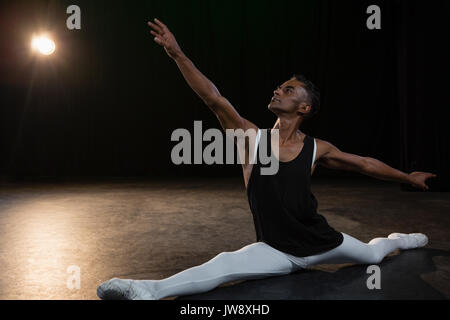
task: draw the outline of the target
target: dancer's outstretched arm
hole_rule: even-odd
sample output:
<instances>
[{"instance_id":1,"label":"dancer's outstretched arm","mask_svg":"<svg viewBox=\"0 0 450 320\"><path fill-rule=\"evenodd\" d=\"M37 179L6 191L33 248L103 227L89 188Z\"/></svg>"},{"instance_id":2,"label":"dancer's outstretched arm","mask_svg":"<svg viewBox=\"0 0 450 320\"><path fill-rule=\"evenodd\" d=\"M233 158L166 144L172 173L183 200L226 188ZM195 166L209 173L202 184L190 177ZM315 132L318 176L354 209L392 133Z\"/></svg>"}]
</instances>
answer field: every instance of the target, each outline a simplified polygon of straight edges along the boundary
<instances>
[{"instance_id":1,"label":"dancer's outstretched arm","mask_svg":"<svg viewBox=\"0 0 450 320\"><path fill-rule=\"evenodd\" d=\"M393 168L378 160L370 157L364 157L353 154L343 152L330 143L319 139L316 139L318 143L317 162L318 164L328 168L352 171L358 172L378 179L383 180L404 183L423 190L428 190L429 188L425 183L427 179L436 177L437 175L433 173L423 172L413 172L409 174Z\"/></svg>"},{"instance_id":2,"label":"dancer's outstretched arm","mask_svg":"<svg viewBox=\"0 0 450 320\"><path fill-rule=\"evenodd\" d=\"M154 30L149 31L154 37L154 41L163 47L168 55L174 60L179 68L188 84L214 113L219 120L224 130L227 129L242 129L245 131L250 128L257 130L257 126L239 115L239 114L227 99L221 95L219 91L214 84L197 69L194 64L182 51L175 38L166 25L157 19L154 19L154 22L148 22L149 26Z\"/></svg>"}]
</instances>

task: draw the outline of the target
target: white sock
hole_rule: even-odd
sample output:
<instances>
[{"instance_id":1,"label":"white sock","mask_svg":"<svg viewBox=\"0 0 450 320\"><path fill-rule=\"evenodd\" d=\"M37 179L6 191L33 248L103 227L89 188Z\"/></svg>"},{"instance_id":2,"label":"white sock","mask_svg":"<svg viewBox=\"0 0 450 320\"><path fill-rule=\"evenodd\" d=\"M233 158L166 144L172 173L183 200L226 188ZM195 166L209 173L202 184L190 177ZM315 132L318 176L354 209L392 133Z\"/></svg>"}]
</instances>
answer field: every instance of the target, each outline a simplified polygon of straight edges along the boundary
<instances>
[{"instance_id":1,"label":"white sock","mask_svg":"<svg viewBox=\"0 0 450 320\"><path fill-rule=\"evenodd\" d=\"M389 239L399 239L404 240L401 249L405 250L406 249L412 249L421 247L425 246L428 242L428 238L425 234L419 233L412 233L408 234L400 233L393 233L388 236Z\"/></svg>"}]
</instances>

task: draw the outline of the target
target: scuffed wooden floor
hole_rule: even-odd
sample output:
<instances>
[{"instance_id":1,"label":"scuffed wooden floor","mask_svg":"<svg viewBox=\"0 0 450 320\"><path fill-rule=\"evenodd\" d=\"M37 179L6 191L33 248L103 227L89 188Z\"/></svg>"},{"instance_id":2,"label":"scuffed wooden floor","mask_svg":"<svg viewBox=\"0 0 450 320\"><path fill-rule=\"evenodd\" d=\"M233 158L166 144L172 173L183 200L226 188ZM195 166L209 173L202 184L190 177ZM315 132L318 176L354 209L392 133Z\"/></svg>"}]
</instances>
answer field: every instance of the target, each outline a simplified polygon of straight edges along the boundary
<instances>
[{"instance_id":1,"label":"scuffed wooden floor","mask_svg":"<svg viewBox=\"0 0 450 320\"><path fill-rule=\"evenodd\" d=\"M90 182L0 183L0 265L3 273L0 279L0 299L97 299L96 288L100 283L113 277L141 279L160 279L207 261L222 251L234 251L256 240L242 178L144 181L118 180ZM336 230L344 232L366 242L376 237L385 236L392 232L421 232L429 235L430 243L426 248L393 253L380 264L382 275L382 290L367 290L367 266L339 265L322 265L286 276L225 284L209 292L179 299L446 299L450 296L450 197L448 193L404 192L396 184L369 179L341 180L312 180L312 189L319 203L319 211ZM80 288L68 289L72 270L80 270Z\"/></svg>"}]
</instances>

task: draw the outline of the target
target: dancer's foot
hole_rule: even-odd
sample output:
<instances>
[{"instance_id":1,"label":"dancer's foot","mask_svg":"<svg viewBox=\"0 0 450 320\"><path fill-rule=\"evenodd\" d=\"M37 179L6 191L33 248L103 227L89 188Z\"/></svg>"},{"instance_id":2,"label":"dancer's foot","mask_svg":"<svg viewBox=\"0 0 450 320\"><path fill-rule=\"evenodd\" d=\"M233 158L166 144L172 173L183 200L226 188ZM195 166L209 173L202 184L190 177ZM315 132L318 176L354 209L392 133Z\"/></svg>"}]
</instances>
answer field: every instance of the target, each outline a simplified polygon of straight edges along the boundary
<instances>
[{"instance_id":1,"label":"dancer's foot","mask_svg":"<svg viewBox=\"0 0 450 320\"><path fill-rule=\"evenodd\" d=\"M97 294L100 299L107 300L157 300L154 296L148 289L144 287L134 280L114 278L101 284L97 289Z\"/></svg>"},{"instance_id":2,"label":"dancer's foot","mask_svg":"<svg viewBox=\"0 0 450 320\"><path fill-rule=\"evenodd\" d=\"M428 238L425 234L419 233L403 234L405 233L393 233L388 236L389 239L402 239L404 240L404 244L401 249L412 249L416 248L423 247L428 244Z\"/></svg>"}]
</instances>

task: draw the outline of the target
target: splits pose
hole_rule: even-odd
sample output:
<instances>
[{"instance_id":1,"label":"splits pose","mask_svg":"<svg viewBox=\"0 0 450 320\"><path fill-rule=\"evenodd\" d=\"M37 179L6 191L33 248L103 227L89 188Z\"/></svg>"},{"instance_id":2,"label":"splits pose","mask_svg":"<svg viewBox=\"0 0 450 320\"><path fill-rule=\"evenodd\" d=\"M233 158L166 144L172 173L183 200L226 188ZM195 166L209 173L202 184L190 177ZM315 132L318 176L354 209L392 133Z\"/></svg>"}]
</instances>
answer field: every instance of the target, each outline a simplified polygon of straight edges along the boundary
<instances>
[{"instance_id":1,"label":"splits pose","mask_svg":"<svg viewBox=\"0 0 450 320\"><path fill-rule=\"evenodd\" d=\"M318 202L310 190L310 178L317 164L328 168L350 170L379 179L408 184L427 191L426 180L437 175L424 172L403 173L375 159L343 152L328 142L309 136L299 130L301 123L315 115L319 109L319 93L312 83L302 76L295 75L276 89L268 107L277 117L274 127L268 130L268 150L271 150L273 130L278 130L278 152L279 168L275 175L260 175L261 164L251 160L242 164L245 185L258 241L233 252L222 252L209 261L160 280L138 280L114 278L101 284L96 291L101 299L155 299L206 292L226 282L240 280L257 279L288 274L314 265L334 263L377 264L388 254L398 249L406 250L425 246L428 242L426 235L419 233L406 234L394 232L385 238L375 238L366 244L344 233L338 232L328 225L324 217L317 213ZM156 19L149 23L154 39L176 63L188 84L215 114L224 129L254 129L258 134L254 142L257 150L261 130L256 125L240 116L227 99L222 96L212 82L207 79L182 52L174 36L163 23ZM247 146L245 150L247 160L250 153Z\"/></svg>"}]
</instances>

